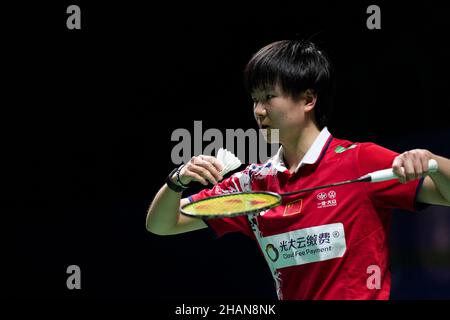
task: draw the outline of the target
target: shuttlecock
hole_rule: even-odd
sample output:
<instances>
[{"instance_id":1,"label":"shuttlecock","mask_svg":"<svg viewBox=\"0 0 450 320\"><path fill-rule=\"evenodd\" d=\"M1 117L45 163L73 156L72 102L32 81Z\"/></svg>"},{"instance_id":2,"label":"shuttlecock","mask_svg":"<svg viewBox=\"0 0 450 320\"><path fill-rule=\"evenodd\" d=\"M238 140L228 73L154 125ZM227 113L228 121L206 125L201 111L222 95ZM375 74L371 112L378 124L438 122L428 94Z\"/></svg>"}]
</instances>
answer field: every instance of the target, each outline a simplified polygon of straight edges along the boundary
<instances>
[{"instance_id":1,"label":"shuttlecock","mask_svg":"<svg viewBox=\"0 0 450 320\"><path fill-rule=\"evenodd\" d=\"M221 162L223 170L219 173L223 176L224 176L229 172L236 169L237 168L242 164L240 160L231 152L226 149L220 148L217 153L216 158Z\"/></svg>"}]
</instances>

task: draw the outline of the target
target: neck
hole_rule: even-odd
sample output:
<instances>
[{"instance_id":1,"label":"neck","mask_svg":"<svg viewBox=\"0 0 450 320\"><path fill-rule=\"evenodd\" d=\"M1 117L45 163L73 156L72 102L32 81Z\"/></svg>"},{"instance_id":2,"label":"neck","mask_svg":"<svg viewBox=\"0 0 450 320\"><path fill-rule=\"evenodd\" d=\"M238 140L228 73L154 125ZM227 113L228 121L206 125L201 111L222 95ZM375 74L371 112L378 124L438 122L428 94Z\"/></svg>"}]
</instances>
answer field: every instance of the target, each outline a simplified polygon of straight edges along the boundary
<instances>
[{"instance_id":1,"label":"neck","mask_svg":"<svg viewBox=\"0 0 450 320\"><path fill-rule=\"evenodd\" d=\"M305 127L301 129L300 133L296 135L296 138L286 142L282 144L283 150L283 154L284 160L289 171L294 172L298 165L317 137L320 133L320 131L316 125L310 125Z\"/></svg>"}]
</instances>

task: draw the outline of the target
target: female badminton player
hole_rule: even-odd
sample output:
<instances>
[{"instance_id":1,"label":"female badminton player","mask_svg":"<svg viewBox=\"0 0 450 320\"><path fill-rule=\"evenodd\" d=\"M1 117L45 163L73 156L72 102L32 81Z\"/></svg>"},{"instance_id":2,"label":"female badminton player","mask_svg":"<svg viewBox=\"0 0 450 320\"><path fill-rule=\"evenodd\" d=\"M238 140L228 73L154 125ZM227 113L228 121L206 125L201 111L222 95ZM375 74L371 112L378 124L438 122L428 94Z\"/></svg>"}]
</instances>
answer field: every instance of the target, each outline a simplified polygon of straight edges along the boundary
<instances>
[{"instance_id":1,"label":"female badminton player","mask_svg":"<svg viewBox=\"0 0 450 320\"><path fill-rule=\"evenodd\" d=\"M172 235L209 227L219 236L232 232L241 232L256 241L272 273L279 299L389 299L391 280L388 264L389 252L388 240L392 209L396 208L416 211L429 204L450 206L450 160L423 149L416 149L399 154L373 143L352 142L334 137L327 128L327 118L333 87L332 66L326 54L311 42L295 40L271 43L258 51L249 61L245 70L245 82L254 102L254 114L259 127L270 131L278 128L281 147L276 155L263 164L251 164L244 170L224 179L221 175L221 163L214 157L202 155L193 157L187 163L171 172L165 183L156 195L148 211L146 225L150 232L160 235ZM224 217L212 219L200 219L179 213L190 202L204 201L203 208L208 208L206 199L229 193L265 191L283 195L290 192L356 178L381 169L391 169L397 179L376 182L350 183L284 196L276 205L256 213ZM182 192L195 181L207 186L210 182L214 186L182 200ZM433 172L429 169L430 160L434 160L438 169ZM220 213L220 205L211 212Z\"/></svg>"}]
</instances>

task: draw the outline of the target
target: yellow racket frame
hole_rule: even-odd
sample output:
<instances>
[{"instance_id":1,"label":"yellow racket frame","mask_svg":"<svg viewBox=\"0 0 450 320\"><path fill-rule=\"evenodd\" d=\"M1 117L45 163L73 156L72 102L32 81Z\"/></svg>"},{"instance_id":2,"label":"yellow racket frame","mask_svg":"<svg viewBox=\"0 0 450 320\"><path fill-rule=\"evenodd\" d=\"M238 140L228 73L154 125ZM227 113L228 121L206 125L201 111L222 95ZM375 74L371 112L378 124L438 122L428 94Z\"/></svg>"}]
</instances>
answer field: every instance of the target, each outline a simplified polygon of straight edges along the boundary
<instances>
[{"instance_id":1,"label":"yellow racket frame","mask_svg":"<svg viewBox=\"0 0 450 320\"><path fill-rule=\"evenodd\" d=\"M225 194L211 197L192 202L185 205L180 209L181 213L187 216L204 219L231 217L256 213L278 206L281 202L281 197L279 194L272 192L241 192Z\"/></svg>"}]
</instances>

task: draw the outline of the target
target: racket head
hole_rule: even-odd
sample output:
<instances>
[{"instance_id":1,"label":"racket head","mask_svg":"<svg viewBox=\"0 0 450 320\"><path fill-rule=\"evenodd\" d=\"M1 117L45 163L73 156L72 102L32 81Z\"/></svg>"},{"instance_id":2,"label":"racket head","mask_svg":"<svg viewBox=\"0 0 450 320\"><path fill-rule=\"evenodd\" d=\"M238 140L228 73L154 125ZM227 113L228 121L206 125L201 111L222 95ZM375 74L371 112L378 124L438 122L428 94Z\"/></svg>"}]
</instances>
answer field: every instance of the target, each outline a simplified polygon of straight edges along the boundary
<instances>
[{"instance_id":1,"label":"racket head","mask_svg":"<svg viewBox=\"0 0 450 320\"><path fill-rule=\"evenodd\" d=\"M262 192L244 192L230 193L211 197L192 202L185 205L180 209L181 213L187 216L196 218L205 219L232 217L251 214L255 214L268 209L278 206L281 202L281 197L278 193L261 191Z\"/></svg>"}]
</instances>

